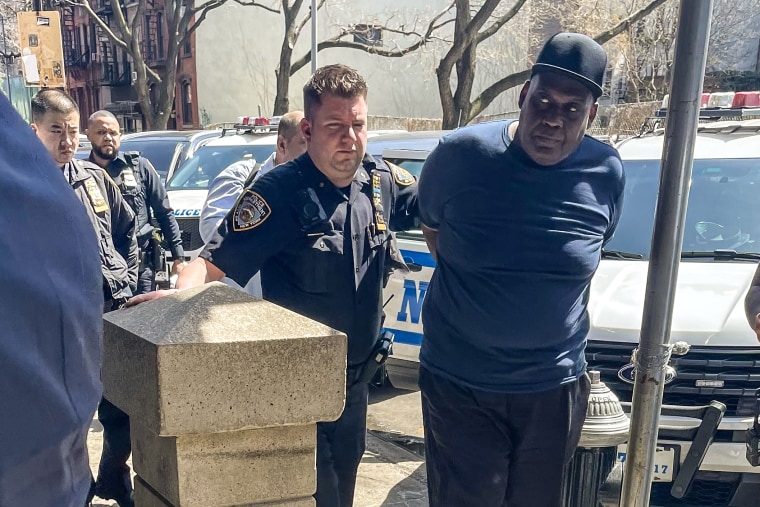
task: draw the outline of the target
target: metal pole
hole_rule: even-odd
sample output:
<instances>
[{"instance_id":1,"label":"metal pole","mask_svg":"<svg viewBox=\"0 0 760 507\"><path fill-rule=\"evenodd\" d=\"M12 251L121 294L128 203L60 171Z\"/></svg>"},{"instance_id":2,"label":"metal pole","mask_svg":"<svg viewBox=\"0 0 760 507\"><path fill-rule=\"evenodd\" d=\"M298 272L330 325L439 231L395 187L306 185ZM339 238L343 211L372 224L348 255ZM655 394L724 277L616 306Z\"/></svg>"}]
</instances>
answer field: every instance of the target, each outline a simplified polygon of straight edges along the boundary
<instances>
[{"instance_id":1,"label":"metal pole","mask_svg":"<svg viewBox=\"0 0 760 507\"><path fill-rule=\"evenodd\" d=\"M311 3L311 68L312 74L316 71L318 67L317 58L317 48L318 44L317 33L317 0L312 0Z\"/></svg>"},{"instance_id":2,"label":"metal pole","mask_svg":"<svg viewBox=\"0 0 760 507\"><path fill-rule=\"evenodd\" d=\"M633 395L630 434L622 486L621 507L645 507L649 505L655 451L664 383L664 371L670 356L669 339L674 296L679 265L694 149L710 28L712 0L681 0L662 161L662 165L652 242L640 342L634 361L636 373Z\"/></svg>"},{"instance_id":3,"label":"metal pole","mask_svg":"<svg viewBox=\"0 0 760 507\"><path fill-rule=\"evenodd\" d=\"M12 90L10 77L9 70L9 63L10 55L7 48L7 42L4 21L4 17L0 15L0 31L2 32L3 42L3 54L5 76L5 80L7 85L8 97L9 102L13 105L12 96Z\"/></svg>"}]
</instances>

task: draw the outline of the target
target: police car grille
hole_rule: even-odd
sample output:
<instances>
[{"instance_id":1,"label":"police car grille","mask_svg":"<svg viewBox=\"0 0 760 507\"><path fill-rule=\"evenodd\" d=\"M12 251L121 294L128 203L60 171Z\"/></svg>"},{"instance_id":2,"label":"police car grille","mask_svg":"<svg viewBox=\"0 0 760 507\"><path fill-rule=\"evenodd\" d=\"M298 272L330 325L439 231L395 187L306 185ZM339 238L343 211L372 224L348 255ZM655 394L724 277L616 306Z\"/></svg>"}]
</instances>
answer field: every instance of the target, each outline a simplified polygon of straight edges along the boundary
<instances>
[{"instance_id":1,"label":"police car grille","mask_svg":"<svg viewBox=\"0 0 760 507\"><path fill-rule=\"evenodd\" d=\"M698 475L693 482L685 497L681 499L673 498L670 493L672 483L653 483L650 498L650 506L655 507L725 507L729 506L739 482L738 474L725 474L724 477L729 480L716 480L700 479Z\"/></svg>"},{"instance_id":2,"label":"police car grille","mask_svg":"<svg viewBox=\"0 0 760 507\"><path fill-rule=\"evenodd\" d=\"M691 406L707 405L712 400L720 401L727 406L726 415L752 415L754 391L760 386L760 350L750 350L712 349L693 347L685 356L672 356L670 364L677 372L676 378L665 386L663 403L668 405ZM634 345L599 342L589 342L586 353L589 368L600 371L602 379L622 401L631 401L633 386L617 377L619 369L629 363ZM696 381L723 381L722 387L698 387Z\"/></svg>"},{"instance_id":3,"label":"police car grille","mask_svg":"<svg viewBox=\"0 0 760 507\"><path fill-rule=\"evenodd\" d=\"M191 251L199 249L204 245L200 235L199 228L199 220L197 217L189 218L178 218L176 219L180 229L183 247L184 251Z\"/></svg>"}]
</instances>

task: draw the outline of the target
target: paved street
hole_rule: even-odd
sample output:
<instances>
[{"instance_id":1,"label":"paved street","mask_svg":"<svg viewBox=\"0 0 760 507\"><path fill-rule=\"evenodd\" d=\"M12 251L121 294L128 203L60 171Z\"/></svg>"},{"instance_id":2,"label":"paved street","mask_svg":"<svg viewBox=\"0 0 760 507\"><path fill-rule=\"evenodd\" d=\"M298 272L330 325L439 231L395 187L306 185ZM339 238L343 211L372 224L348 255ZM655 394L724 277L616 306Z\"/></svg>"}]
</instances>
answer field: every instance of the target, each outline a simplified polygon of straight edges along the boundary
<instances>
[{"instance_id":1,"label":"paved street","mask_svg":"<svg viewBox=\"0 0 760 507\"><path fill-rule=\"evenodd\" d=\"M383 388L371 390L368 423L370 430L367 439L367 448L360 466L356 490L355 507L427 507L426 482L424 460L421 455L422 424L418 393ZM96 473L102 446L102 427L96 418L91 424L88 442L91 469ZM116 502L97 499L93 503L94 507L112 507Z\"/></svg>"}]
</instances>

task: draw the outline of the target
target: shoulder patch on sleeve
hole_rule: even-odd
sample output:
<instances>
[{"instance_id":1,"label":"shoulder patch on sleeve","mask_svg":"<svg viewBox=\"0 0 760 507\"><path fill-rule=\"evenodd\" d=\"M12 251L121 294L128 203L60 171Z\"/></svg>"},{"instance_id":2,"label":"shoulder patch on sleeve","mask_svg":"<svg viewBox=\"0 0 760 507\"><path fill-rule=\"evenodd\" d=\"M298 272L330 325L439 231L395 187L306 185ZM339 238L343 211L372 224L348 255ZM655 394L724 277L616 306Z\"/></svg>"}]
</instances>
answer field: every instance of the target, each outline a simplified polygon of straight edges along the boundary
<instances>
[{"instance_id":1,"label":"shoulder patch on sleeve","mask_svg":"<svg viewBox=\"0 0 760 507\"><path fill-rule=\"evenodd\" d=\"M414 176L406 170L392 163L386 161L386 163L390 169L393 175L395 181L398 185L403 186L409 186L413 184L416 180Z\"/></svg>"},{"instance_id":2,"label":"shoulder patch on sleeve","mask_svg":"<svg viewBox=\"0 0 760 507\"><path fill-rule=\"evenodd\" d=\"M243 231L252 229L258 226L266 220L271 214L271 209L267 202L257 193L251 190L246 190L238 201L235 207L233 217L233 231Z\"/></svg>"}]
</instances>

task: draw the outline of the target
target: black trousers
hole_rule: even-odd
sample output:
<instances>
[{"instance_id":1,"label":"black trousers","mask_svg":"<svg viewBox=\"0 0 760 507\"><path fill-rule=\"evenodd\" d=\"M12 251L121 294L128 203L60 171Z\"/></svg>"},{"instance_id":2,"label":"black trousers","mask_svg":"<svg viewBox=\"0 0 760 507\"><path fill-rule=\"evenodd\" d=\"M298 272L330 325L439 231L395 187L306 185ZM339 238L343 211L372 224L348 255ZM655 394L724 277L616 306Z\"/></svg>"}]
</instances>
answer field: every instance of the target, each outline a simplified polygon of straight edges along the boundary
<instances>
[{"instance_id":1,"label":"black trousers","mask_svg":"<svg viewBox=\"0 0 760 507\"><path fill-rule=\"evenodd\" d=\"M127 461L131 452L130 429L130 421L128 415L103 397L98 407L98 418L104 429L103 440L103 448L98 471L98 492L108 492L112 498L120 498L132 490L130 471Z\"/></svg>"},{"instance_id":2,"label":"black trousers","mask_svg":"<svg viewBox=\"0 0 760 507\"><path fill-rule=\"evenodd\" d=\"M495 393L475 390L450 381L421 367L419 380L422 399L429 501L431 507L554 507L560 506L563 472L578 443L586 412L590 383L586 374L577 381L546 392L523 394Z\"/></svg>"},{"instance_id":3,"label":"black trousers","mask_svg":"<svg viewBox=\"0 0 760 507\"><path fill-rule=\"evenodd\" d=\"M345 408L339 419L333 422L317 423L317 490L314 496L317 507L352 507L357 470L366 446L366 420L368 400L368 383L360 382L347 387ZM349 382L353 375L353 370L349 370Z\"/></svg>"},{"instance_id":4,"label":"black trousers","mask_svg":"<svg viewBox=\"0 0 760 507\"><path fill-rule=\"evenodd\" d=\"M109 493L114 497L120 497L132 489L130 469L126 463L131 452L130 427L129 418L127 414L102 397L98 407L98 418L103 428L103 446L98 473L99 492ZM124 307L124 301L112 301L104 304L104 313Z\"/></svg>"},{"instance_id":5,"label":"black trousers","mask_svg":"<svg viewBox=\"0 0 760 507\"><path fill-rule=\"evenodd\" d=\"M154 279L154 272L152 268L147 267L139 273L138 277L136 295L143 294L154 291L156 287Z\"/></svg>"}]
</instances>

